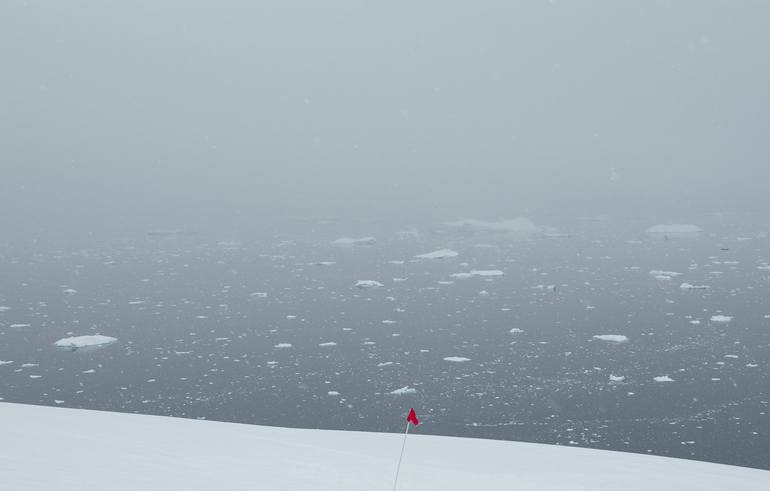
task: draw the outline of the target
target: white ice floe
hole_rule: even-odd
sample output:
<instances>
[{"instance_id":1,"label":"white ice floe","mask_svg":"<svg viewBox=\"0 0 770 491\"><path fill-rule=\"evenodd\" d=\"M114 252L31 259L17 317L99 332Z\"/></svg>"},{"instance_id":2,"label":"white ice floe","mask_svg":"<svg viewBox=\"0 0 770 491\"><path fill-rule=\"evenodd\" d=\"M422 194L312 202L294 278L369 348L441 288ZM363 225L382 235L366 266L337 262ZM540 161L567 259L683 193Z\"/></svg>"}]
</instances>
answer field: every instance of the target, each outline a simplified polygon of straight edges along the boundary
<instances>
[{"instance_id":1,"label":"white ice floe","mask_svg":"<svg viewBox=\"0 0 770 491\"><path fill-rule=\"evenodd\" d=\"M665 280L670 280L674 277L683 275L680 273L672 271L655 270L651 270L649 273L657 279L667 281Z\"/></svg>"},{"instance_id":2,"label":"white ice floe","mask_svg":"<svg viewBox=\"0 0 770 491\"><path fill-rule=\"evenodd\" d=\"M449 357L444 357L443 359L444 361L460 363L461 362L463 362L472 361L468 358L456 356L451 356Z\"/></svg>"},{"instance_id":3,"label":"white ice floe","mask_svg":"<svg viewBox=\"0 0 770 491\"><path fill-rule=\"evenodd\" d=\"M711 322L722 323L728 323L733 320L733 316L719 315L712 315L710 319Z\"/></svg>"},{"instance_id":4,"label":"white ice floe","mask_svg":"<svg viewBox=\"0 0 770 491\"><path fill-rule=\"evenodd\" d=\"M681 290L682 289L697 290L709 289L710 287L711 286L705 285L695 285L685 282L680 285Z\"/></svg>"},{"instance_id":5,"label":"white ice floe","mask_svg":"<svg viewBox=\"0 0 770 491\"><path fill-rule=\"evenodd\" d=\"M652 379L656 382L674 382L674 379L667 375L663 375L665 376L657 376Z\"/></svg>"},{"instance_id":6,"label":"white ice floe","mask_svg":"<svg viewBox=\"0 0 770 491\"><path fill-rule=\"evenodd\" d=\"M269 295L265 292L254 292L250 294L250 297L261 298L265 298Z\"/></svg>"},{"instance_id":7,"label":"white ice floe","mask_svg":"<svg viewBox=\"0 0 770 491\"><path fill-rule=\"evenodd\" d=\"M117 338L101 335L85 335L83 336L78 336L63 338L55 342L54 345L61 348L65 348L78 349L88 347L103 346L117 342Z\"/></svg>"},{"instance_id":8,"label":"white ice floe","mask_svg":"<svg viewBox=\"0 0 770 491\"><path fill-rule=\"evenodd\" d=\"M625 376L617 376L610 374L609 377L609 381L612 382L622 382L625 380Z\"/></svg>"},{"instance_id":9,"label":"white ice floe","mask_svg":"<svg viewBox=\"0 0 770 491\"><path fill-rule=\"evenodd\" d=\"M337 343L335 342L326 342L318 344L321 347L332 347L337 345Z\"/></svg>"},{"instance_id":10,"label":"white ice floe","mask_svg":"<svg viewBox=\"0 0 770 491\"><path fill-rule=\"evenodd\" d=\"M8 327L15 328L26 328L31 326L31 324L27 323L16 323L12 324Z\"/></svg>"},{"instance_id":11,"label":"white ice floe","mask_svg":"<svg viewBox=\"0 0 770 491\"><path fill-rule=\"evenodd\" d=\"M333 242L334 245L343 246L371 246L376 244L376 238L369 236L365 237L355 238L343 237L338 239Z\"/></svg>"},{"instance_id":12,"label":"white ice floe","mask_svg":"<svg viewBox=\"0 0 770 491\"><path fill-rule=\"evenodd\" d=\"M525 331L519 328L513 328L509 330L509 333L513 334L517 334L522 333Z\"/></svg>"},{"instance_id":13,"label":"white ice floe","mask_svg":"<svg viewBox=\"0 0 770 491\"><path fill-rule=\"evenodd\" d=\"M366 289L384 287L383 283L373 280L360 280L355 283L354 287L361 289Z\"/></svg>"},{"instance_id":14,"label":"white ice floe","mask_svg":"<svg viewBox=\"0 0 770 491\"><path fill-rule=\"evenodd\" d=\"M10 308L12 307L4 306L0 306L0 313L2 312L6 312L12 309Z\"/></svg>"},{"instance_id":15,"label":"white ice floe","mask_svg":"<svg viewBox=\"0 0 770 491\"><path fill-rule=\"evenodd\" d=\"M466 273L464 272L451 274L450 276L454 278L463 279L467 279L475 276L482 277L496 277L503 276L505 272L498 270L472 270Z\"/></svg>"},{"instance_id":16,"label":"white ice floe","mask_svg":"<svg viewBox=\"0 0 770 491\"><path fill-rule=\"evenodd\" d=\"M73 295L77 293L77 290L76 290L72 288L67 288L63 290L63 293L67 295Z\"/></svg>"},{"instance_id":17,"label":"white ice floe","mask_svg":"<svg viewBox=\"0 0 770 491\"><path fill-rule=\"evenodd\" d=\"M401 395L414 394L418 391L414 388L410 388L409 386L405 386L403 387L389 392L389 394L394 395Z\"/></svg>"},{"instance_id":18,"label":"white ice floe","mask_svg":"<svg viewBox=\"0 0 770 491\"><path fill-rule=\"evenodd\" d=\"M602 335L593 335L593 339L609 342L618 343L623 343L628 342L628 337L624 335L610 334L606 334Z\"/></svg>"},{"instance_id":19,"label":"white ice floe","mask_svg":"<svg viewBox=\"0 0 770 491\"><path fill-rule=\"evenodd\" d=\"M8 361L0 360L0 366L4 365L11 364L14 362L12 361Z\"/></svg>"},{"instance_id":20,"label":"white ice floe","mask_svg":"<svg viewBox=\"0 0 770 491\"><path fill-rule=\"evenodd\" d=\"M456 257L460 254L453 250L449 249L441 249L432 252L421 254L414 256L415 258L420 259L443 259Z\"/></svg>"},{"instance_id":21,"label":"white ice floe","mask_svg":"<svg viewBox=\"0 0 770 491\"><path fill-rule=\"evenodd\" d=\"M292 344L288 343L279 343L275 345L275 348L280 349L292 348Z\"/></svg>"},{"instance_id":22,"label":"white ice floe","mask_svg":"<svg viewBox=\"0 0 770 491\"><path fill-rule=\"evenodd\" d=\"M330 396L339 396L340 394L340 392L336 391L329 391L326 393Z\"/></svg>"}]
</instances>

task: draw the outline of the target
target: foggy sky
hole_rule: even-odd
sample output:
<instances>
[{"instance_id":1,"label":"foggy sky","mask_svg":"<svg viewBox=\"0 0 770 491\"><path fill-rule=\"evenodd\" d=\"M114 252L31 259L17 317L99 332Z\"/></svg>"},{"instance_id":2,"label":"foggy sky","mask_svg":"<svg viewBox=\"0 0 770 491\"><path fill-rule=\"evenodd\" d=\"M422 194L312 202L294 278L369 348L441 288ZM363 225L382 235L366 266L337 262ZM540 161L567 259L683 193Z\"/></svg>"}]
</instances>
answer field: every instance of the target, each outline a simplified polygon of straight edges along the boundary
<instances>
[{"instance_id":1,"label":"foggy sky","mask_svg":"<svg viewBox=\"0 0 770 491\"><path fill-rule=\"evenodd\" d=\"M59 227L97 230L107 225L132 227L229 225L240 227L264 221L328 215L361 219L412 217L432 219L512 217L529 214L647 214L674 220L690 212L770 210L767 188L770 181L770 2L761 1L485 1L481 2L247 1L65 1L4 0L0 5L0 220L6 235Z\"/></svg>"}]
</instances>

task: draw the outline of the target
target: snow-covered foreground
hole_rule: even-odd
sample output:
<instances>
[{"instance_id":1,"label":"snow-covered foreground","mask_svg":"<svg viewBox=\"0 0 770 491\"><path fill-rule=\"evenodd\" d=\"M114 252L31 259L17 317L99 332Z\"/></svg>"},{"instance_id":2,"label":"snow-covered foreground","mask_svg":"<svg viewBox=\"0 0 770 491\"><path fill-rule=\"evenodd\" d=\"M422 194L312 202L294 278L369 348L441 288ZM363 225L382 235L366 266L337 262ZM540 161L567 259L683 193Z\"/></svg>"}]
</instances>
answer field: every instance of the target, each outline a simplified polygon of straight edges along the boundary
<instances>
[{"instance_id":1,"label":"snow-covered foreground","mask_svg":"<svg viewBox=\"0 0 770 491\"><path fill-rule=\"evenodd\" d=\"M339 491L390 490L403 436L395 434L289 429L160 417L0 403L0 489L7 490L182 490L334 490ZM413 435L408 440L398 490L618 490L632 491L663 490L770 490L770 472L766 471L657 457L575 448L511 442Z\"/></svg>"}]
</instances>

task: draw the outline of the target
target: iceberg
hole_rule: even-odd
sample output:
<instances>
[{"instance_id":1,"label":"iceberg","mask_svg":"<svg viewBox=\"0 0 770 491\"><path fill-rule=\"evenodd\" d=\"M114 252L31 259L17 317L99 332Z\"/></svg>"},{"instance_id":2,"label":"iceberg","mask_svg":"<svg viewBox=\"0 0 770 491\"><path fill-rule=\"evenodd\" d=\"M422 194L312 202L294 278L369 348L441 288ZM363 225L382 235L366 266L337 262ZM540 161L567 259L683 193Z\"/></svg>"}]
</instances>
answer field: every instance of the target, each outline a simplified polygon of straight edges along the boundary
<instances>
[{"instance_id":1,"label":"iceberg","mask_svg":"<svg viewBox=\"0 0 770 491\"><path fill-rule=\"evenodd\" d=\"M443 259L456 257L459 255L456 251L449 249L441 249L439 250L414 256L415 258L420 259Z\"/></svg>"}]
</instances>

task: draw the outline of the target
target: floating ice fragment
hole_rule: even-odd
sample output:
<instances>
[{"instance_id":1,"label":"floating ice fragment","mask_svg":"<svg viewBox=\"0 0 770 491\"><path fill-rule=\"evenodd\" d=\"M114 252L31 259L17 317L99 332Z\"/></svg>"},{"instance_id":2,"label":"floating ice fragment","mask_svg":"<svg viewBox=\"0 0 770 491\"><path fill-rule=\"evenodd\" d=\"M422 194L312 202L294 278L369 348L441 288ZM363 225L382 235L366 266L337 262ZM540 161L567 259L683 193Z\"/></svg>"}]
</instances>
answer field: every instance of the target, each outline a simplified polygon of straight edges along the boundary
<instances>
[{"instance_id":1,"label":"floating ice fragment","mask_svg":"<svg viewBox=\"0 0 770 491\"><path fill-rule=\"evenodd\" d=\"M469 358L462 357L456 356L451 356L449 357L444 357L443 359L444 361L453 362L458 362L456 363L471 361Z\"/></svg>"},{"instance_id":2,"label":"floating ice fragment","mask_svg":"<svg viewBox=\"0 0 770 491\"><path fill-rule=\"evenodd\" d=\"M374 280L359 280L354 285L356 288L365 289L384 287L384 284Z\"/></svg>"},{"instance_id":3,"label":"floating ice fragment","mask_svg":"<svg viewBox=\"0 0 770 491\"><path fill-rule=\"evenodd\" d=\"M623 343L628 342L628 338L624 335L610 334L606 334L602 335L593 335L593 339L609 342L618 343Z\"/></svg>"},{"instance_id":4,"label":"floating ice fragment","mask_svg":"<svg viewBox=\"0 0 770 491\"><path fill-rule=\"evenodd\" d=\"M60 348L72 350L72 351L83 348L105 346L116 342L117 338L101 335L86 335L84 336L78 336L63 338L55 342L54 345Z\"/></svg>"},{"instance_id":5,"label":"floating ice fragment","mask_svg":"<svg viewBox=\"0 0 770 491\"><path fill-rule=\"evenodd\" d=\"M695 285L685 282L680 285L680 288L683 289L697 290L708 289L711 287L707 285Z\"/></svg>"},{"instance_id":6,"label":"floating ice fragment","mask_svg":"<svg viewBox=\"0 0 770 491\"><path fill-rule=\"evenodd\" d=\"M388 394L395 395L401 395L414 394L418 391L414 388L410 388L409 386L405 386L403 387L392 391Z\"/></svg>"},{"instance_id":7,"label":"floating ice fragment","mask_svg":"<svg viewBox=\"0 0 770 491\"><path fill-rule=\"evenodd\" d=\"M420 259L441 259L457 257L459 253L453 250L449 249L441 249L435 251L414 256L415 258Z\"/></svg>"},{"instance_id":8,"label":"floating ice fragment","mask_svg":"<svg viewBox=\"0 0 770 491\"><path fill-rule=\"evenodd\" d=\"M292 348L292 344L288 343L279 343L274 346L274 347L278 349Z\"/></svg>"},{"instance_id":9,"label":"floating ice fragment","mask_svg":"<svg viewBox=\"0 0 770 491\"><path fill-rule=\"evenodd\" d=\"M711 322L722 323L728 323L732 321L733 317L734 316L718 315L713 315L710 319Z\"/></svg>"},{"instance_id":10,"label":"floating ice fragment","mask_svg":"<svg viewBox=\"0 0 770 491\"><path fill-rule=\"evenodd\" d=\"M343 246L371 246L376 244L376 238L368 236L366 237L355 238L343 237L338 239L333 242L334 245Z\"/></svg>"},{"instance_id":11,"label":"floating ice fragment","mask_svg":"<svg viewBox=\"0 0 770 491\"><path fill-rule=\"evenodd\" d=\"M330 347L335 346L338 344L335 342L326 342L318 344L321 347Z\"/></svg>"},{"instance_id":12,"label":"floating ice fragment","mask_svg":"<svg viewBox=\"0 0 770 491\"><path fill-rule=\"evenodd\" d=\"M658 376L654 377L654 381L662 383L663 382L674 382L674 379L667 375L663 375L665 376Z\"/></svg>"}]
</instances>

